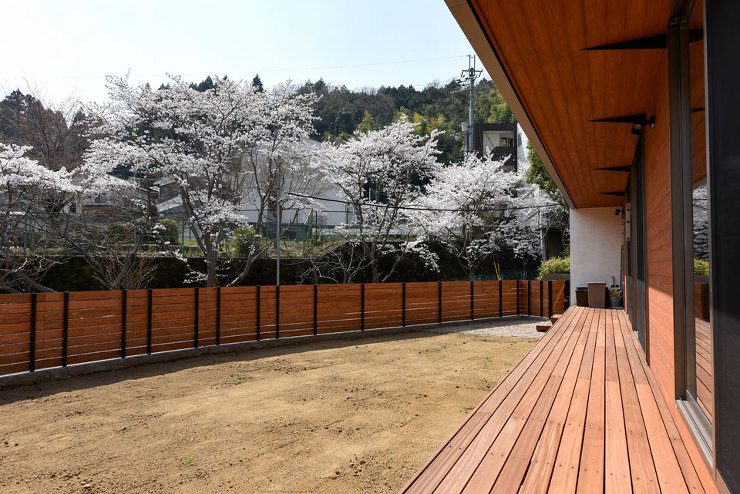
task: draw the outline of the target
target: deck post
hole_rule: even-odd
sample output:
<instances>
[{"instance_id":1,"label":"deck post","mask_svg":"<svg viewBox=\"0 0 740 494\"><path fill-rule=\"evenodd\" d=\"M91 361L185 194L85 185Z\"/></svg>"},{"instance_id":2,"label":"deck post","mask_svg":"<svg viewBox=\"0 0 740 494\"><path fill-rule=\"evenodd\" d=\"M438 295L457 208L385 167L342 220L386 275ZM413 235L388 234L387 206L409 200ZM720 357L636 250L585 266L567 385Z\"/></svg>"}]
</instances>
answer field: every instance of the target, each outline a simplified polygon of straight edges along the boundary
<instances>
[{"instance_id":1,"label":"deck post","mask_svg":"<svg viewBox=\"0 0 740 494\"><path fill-rule=\"evenodd\" d=\"M34 373L35 369L35 362L36 340L37 312L37 293L32 293L31 296L30 332L29 334L30 342L29 365L29 371Z\"/></svg>"},{"instance_id":2,"label":"deck post","mask_svg":"<svg viewBox=\"0 0 740 494\"><path fill-rule=\"evenodd\" d=\"M152 289L148 289L147 296L148 303L147 304L147 354L152 354L152 300L153 298Z\"/></svg>"},{"instance_id":3,"label":"deck post","mask_svg":"<svg viewBox=\"0 0 740 494\"><path fill-rule=\"evenodd\" d=\"M127 290L123 288L121 296L121 358L126 358L126 349L127 343L126 339L127 319ZM65 307L68 303L68 296L66 291L65 294ZM66 306L65 308L65 320L66 318Z\"/></svg>"},{"instance_id":4,"label":"deck post","mask_svg":"<svg viewBox=\"0 0 740 494\"><path fill-rule=\"evenodd\" d=\"M69 292L65 290L64 294L63 311L63 322L62 345L62 367L66 367L68 358L68 342L69 320Z\"/></svg>"},{"instance_id":5,"label":"deck post","mask_svg":"<svg viewBox=\"0 0 740 494\"><path fill-rule=\"evenodd\" d=\"M194 294L194 336L193 347L198 349L199 341L199 307L200 303L199 296L199 288L196 286Z\"/></svg>"}]
</instances>

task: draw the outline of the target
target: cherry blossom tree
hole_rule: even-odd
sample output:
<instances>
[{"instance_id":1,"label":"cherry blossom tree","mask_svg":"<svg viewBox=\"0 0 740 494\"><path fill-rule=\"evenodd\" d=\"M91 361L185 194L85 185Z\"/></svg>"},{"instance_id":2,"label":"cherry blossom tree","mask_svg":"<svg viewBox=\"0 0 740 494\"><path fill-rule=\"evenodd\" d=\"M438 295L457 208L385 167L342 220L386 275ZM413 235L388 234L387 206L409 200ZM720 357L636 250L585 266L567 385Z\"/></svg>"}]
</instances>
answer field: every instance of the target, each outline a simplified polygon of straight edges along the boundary
<instances>
[{"instance_id":1,"label":"cherry blossom tree","mask_svg":"<svg viewBox=\"0 0 740 494\"><path fill-rule=\"evenodd\" d=\"M260 189L255 195L260 211L269 210L271 204L279 210L276 191L291 174L290 166L298 161L293 152L294 145L308 136L312 126L311 110L314 96L295 94L287 84L269 91L259 92L251 83L215 77L212 87L202 90L192 87L176 76L171 76L169 84L157 90L144 86L131 86L126 78L108 77L108 84L112 104L95 108L97 139L93 142L87 162L128 167L133 174L151 182L159 177L174 180L191 231L206 260L206 273L195 273L195 279L212 286L220 285L219 270L224 260L219 248L227 231L236 227L248 227L247 217L240 213L245 187ZM266 246L259 236L265 215L260 213L253 242L235 278L225 281L234 285L246 277L254 260L266 251ZM269 164L266 168L256 165L265 161Z\"/></svg>"},{"instance_id":2,"label":"cherry blossom tree","mask_svg":"<svg viewBox=\"0 0 740 494\"><path fill-rule=\"evenodd\" d=\"M150 194L135 178L125 179L115 176L116 161L101 161L97 159L96 150L92 149L85 154L84 162L68 175L73 188L50 197L46 204L49 215L36 220L36 227L71 253L83 257L91 268L93 276L108 290L144 288L154 275L155 265L152 259L140 255L141 247L155 235L156 218L152 211ZM107 197L101 204L94 204L91 198Z\"/></svg>"},{"instance_id":3,"label":"cherry blossom tree","mask_svg":"<svg viewBox=\"0 0 740 494\"><path fill-rule=\"evenodd\" d=\"M45 239L39 236L34 242L34 249L23 249L22 238L29 236L36 238L33 218L47 215L44 206L46 197L51 195L56 196L61 192L73 193L77 191L65 169L54 171L40 165L37 161L26 156L32 149L28 146L7 145L0 143L0 291L15 292L30 290L37 291L52 291L38 281L55 262L51 257L44 255Z\"/></svg>"},{"instance_id":4,"label":"cherry blossom tree","mask_svg":"<svg viewBox=\"0 0 740 494\"><path fill-rule=\"evenodd\" d=\"M369 270L374 283L387 281L393 274L400 261L413 252L421 255L431 268L435 265L434 255L425 250L423 243L408 240L412 226L410 208L423 193L422 184L439 169L436 145L437 131L428 136L420 136L415 133L415 126L403 118L381 129L355 133L347 142L337 145L325 143L321 156L326 181L339 189L348 202L353 219L349 224L339 226L334 232L341 237L343 242L330 244L328 248L320 249L314 257L317 277L349 283L360 273Z\"/></svg>"},{"instance_id":5,"label":"cherry blossom tree","mask_svg":"<svg viewBox=\"0 0 740 494\"><path fill-rule=\"evenodd\" d=\"M540 248L536 211L541 205L533 186L525 183L520 174L504 169L504 162L493 159L490 155L481 156L471 153L465 156L462 162L439 169L427 187L427 193L418 199L419 210L415 215L415 221L426 235L442 242L468 272L471 279L480 263L505 249L512 249L515 256L526 264L527 259L538 256Z\"/></svg>"}]
</instances>

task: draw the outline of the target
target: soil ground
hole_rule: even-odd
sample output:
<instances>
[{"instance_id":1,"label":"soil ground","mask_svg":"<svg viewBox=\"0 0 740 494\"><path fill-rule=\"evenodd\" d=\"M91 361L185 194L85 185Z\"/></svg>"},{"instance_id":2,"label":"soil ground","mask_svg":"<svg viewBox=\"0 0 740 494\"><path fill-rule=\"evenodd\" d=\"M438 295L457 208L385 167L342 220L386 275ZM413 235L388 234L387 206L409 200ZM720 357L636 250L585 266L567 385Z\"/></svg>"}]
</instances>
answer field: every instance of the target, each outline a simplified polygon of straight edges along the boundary
<instances>
[{"instance_id":1,"label":"soil ground","mask_svg":"<svg viewBox=\"0 0 740 494\"><path fill-rule=\"evenodd\" d=\"M519 362L537 340L490 334L532 334L533 321L494 323L488 335L479 322L468 333L458 326L447 333L427 331L255 350L246 353L200 357L0 391L0 492L112 493L219 492L229 489L233 492L305 493L396 492L420 468L496 384Z\"/></svg>"}]
</instances>

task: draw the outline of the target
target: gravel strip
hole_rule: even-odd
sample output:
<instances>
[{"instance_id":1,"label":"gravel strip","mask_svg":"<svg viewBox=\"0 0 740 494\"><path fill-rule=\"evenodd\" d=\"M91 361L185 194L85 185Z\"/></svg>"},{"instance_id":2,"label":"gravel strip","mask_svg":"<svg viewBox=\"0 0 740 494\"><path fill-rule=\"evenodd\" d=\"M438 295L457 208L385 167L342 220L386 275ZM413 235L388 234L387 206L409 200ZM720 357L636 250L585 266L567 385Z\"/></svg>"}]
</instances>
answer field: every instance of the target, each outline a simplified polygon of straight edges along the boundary
<instances>
[{"instance_id":1,"label":"gravel strip","mask_svg":"<svg viewBox=\"0 0 740 494\"><path fill-rule=\"evenodd\" d=\"M491 320L432 328L426 331L437 333L461 333L484 336L497 336L527 338L541 338L545 333L536 331L536 324L547 320L547 318L531 317L510 317L499 320Z\"/></svg>"}]
</instances>

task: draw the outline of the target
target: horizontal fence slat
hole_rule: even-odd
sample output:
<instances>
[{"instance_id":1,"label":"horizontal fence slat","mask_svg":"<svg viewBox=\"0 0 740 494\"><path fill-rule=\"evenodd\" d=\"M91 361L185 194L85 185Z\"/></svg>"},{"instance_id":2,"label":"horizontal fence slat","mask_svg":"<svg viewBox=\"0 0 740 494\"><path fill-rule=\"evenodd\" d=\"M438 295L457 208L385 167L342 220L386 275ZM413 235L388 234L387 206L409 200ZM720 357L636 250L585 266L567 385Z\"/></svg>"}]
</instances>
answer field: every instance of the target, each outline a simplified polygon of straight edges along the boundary
<instances>
[{"instance_id":1,"label":"horizontal fence slat","mask_svg":"<svg viewBox=\"0 0 740 494\"><path fill-rule=\"evenodd\" d=\"M547 316L565 311L565 281L490 280L486 281L433 282L331 285L287 285L280 288L278 305L276 286L247 287L199 288L197 313L195 309L196 288L151 289L151 308L149 290L127 290L125 300L121 291L69 292L67 305L63 293L44 293L36 295L35 323L32 329L31 294L0 294L0 375L28 371L31 366L29 359L33 356L37 369L61 366L64 361L64 344L66 340L67 363L71 364L146 354L150 343L152 353L194 347L197 314L198 346L247 342L275 338L278 319L281 338L437 323L520 315Z\"/></svg>"}]
</instances>

